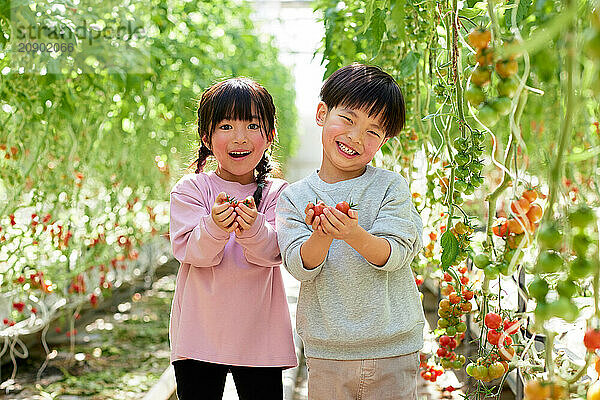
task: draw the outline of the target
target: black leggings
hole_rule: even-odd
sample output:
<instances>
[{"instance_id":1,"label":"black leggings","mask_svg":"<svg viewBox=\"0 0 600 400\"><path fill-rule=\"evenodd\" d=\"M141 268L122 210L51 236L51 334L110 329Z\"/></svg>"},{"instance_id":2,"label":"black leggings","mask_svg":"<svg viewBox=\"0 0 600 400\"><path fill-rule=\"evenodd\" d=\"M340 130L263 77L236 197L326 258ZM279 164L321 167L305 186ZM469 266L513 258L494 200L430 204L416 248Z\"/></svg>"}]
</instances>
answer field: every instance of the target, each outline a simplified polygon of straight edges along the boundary
<instances>
[{"instance_id":1,"label":"black leggings","mask_svg":"<svg viewBox=\"0 0 600 400\"><path fill-rule=\"evenodd\" d=\"M173 361L174 370L177 386L177 395L179 400L193 400L197 399L216 400L222 400L227 373L231 371L240 400L283 400L282 367L256 367L234 366L212 363L189 359Z\"/></svg>"}]
</instances>

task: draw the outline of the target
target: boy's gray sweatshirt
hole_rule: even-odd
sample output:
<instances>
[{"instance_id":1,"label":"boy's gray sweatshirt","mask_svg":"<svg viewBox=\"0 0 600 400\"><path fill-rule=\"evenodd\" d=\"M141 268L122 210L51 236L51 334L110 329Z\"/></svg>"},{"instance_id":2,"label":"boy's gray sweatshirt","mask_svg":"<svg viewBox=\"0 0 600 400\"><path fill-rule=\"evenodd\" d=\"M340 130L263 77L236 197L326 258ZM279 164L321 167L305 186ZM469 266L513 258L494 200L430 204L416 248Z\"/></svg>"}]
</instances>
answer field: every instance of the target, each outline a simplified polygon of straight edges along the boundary
<instances>
[{"instance_id":1,"label":"boy's gray sweatshirt","mask_svg":"<svg viewBox=\"0 0 600 400\"><path fill-rule=\"evenodd\" d=\"M278 240L284 266L301 284L296 315L297 331L304 343L306 357L346 360L391 357L411 353L423 348L424 313L410 264L414 257L422 248L422 221L412 202L412 197L406 180L399 174L368 165L365 172L359 177L330 184L321 180L316 171L302 180L292 184L281 193L277 206L277 224ZM386 264L380 267L369 262L343 240L334 240L323 263L312 270L304 268L300 255L300 247L310 236L313 230L304 222L306 205L318 199L332 206L342 201L357 203L358 224L373 235L387 239L391 247L391 253Z\"/></svg>"}]
</instances>

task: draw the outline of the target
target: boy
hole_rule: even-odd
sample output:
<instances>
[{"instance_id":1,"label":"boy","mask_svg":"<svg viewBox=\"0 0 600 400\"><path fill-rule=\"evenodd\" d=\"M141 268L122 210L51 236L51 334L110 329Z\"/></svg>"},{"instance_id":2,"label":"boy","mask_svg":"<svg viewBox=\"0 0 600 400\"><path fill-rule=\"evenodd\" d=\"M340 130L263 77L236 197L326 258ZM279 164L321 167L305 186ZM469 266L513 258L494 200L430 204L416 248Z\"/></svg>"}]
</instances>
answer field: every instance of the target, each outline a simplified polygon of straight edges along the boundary
<instances>
[{"instance_id":1,"label":"boy","mask_svg":"<svg viewBox=\"0 0 600 400\"><path fill-rule=\"evenodd\" d=\"M369 399L416 399L416 380L419 364L418 353L423 343L424 314L410 265L413 258L422 247L422 222L412 202L408 184L399 174L369 166L375 154L388 139L398 134L404 125L405 115L404 101L400 89L392 77L378 68L354 63L340 69L331 75L323 85L316 116L317 124L322 127L323 158L320 169L302 180L291 185L282 192L277 205L278 239L284 266L301 284L297 310L297 330L303 341L309 374L308 396L310 400ZM336 204L343 201L357 203L356 208L344 213L335 208ZM328 205L320 216L312 202L320 199Z\"/></svg>"}]
</instances>

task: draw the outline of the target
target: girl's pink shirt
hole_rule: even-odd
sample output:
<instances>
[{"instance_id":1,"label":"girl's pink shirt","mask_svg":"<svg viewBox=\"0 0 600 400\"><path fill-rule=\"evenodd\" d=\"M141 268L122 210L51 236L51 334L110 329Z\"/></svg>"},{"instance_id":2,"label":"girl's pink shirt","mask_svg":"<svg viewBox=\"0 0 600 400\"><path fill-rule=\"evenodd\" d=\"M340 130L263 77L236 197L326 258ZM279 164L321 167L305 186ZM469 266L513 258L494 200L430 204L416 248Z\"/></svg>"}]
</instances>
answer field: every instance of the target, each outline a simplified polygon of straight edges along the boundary
<instances>
[{"instance_id":1,"label":"girl's pink shirt","mask_svg":"<svg viewBox=\"0 0 600 400\"><path fill-rule=\"evenodd\" d=\"M295 367L297 363L289 311L280 269L281 259L275 227L275 207L280 193L288 184L280 179L268 179L258 210L258 216L251 228L238 237L233 233L229 234L218 227L211 217L211 209L219 192L223 192L240 200L252 195L257 187L256 183L244 184L224 180L212 172L185 175L172 189L170 200L170 238L174 256L181 263L177 276L175 293L172 305L170 324L171 361L187 358L216 363L242 366Z\"/></svg>"}]
</instances>

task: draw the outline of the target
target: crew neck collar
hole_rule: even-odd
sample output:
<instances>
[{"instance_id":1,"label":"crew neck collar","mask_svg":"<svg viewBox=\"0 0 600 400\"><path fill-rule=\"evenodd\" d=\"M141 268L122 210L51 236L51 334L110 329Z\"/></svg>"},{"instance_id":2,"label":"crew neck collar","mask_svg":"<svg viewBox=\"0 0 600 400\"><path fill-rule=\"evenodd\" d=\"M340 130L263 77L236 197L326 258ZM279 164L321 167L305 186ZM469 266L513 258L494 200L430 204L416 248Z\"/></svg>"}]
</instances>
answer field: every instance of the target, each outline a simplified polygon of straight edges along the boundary
<instances>
[{"instance_id":1,"label":"crew neck collar","mask_svg":"<svg viewBox=\"0 0 600 400\"><path fill-rule=\"evenodd\" d=\"M320 178L318 174L318 170L314 170L311 175L307 176L308 183L314 187L320 190L328 191L337 190L342 190L349 187L355 186L359 186L370 179L373 175L375 171L375 168L368 164L363 174L357 177L332 183L328 183L324 181Z\"/></svg>"},{"instance_id":2,"label":"crew neck collar","mask_svg":"<svg viewBox=\"0 0 600 400\"><path fill-rule=\"evenodd\" d=\"M206 172L209 178L214 181L219 183L221 185L229 186L229 187L241 189L248 189L255 188L257 185L256 181L246 184L242 184L238 182L234 181L229 181L224 179L219 176L213 171Z\"/></svg>"}]
</instances>

